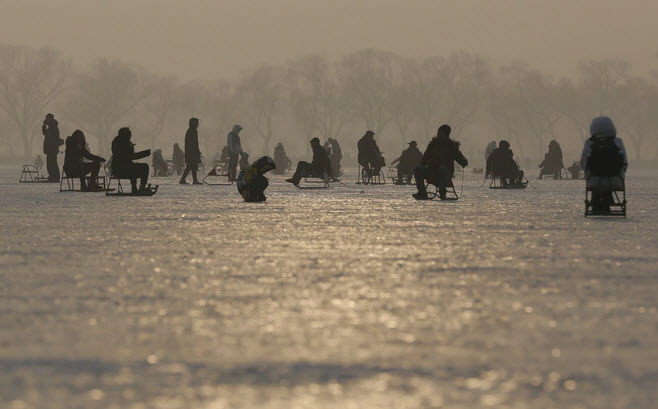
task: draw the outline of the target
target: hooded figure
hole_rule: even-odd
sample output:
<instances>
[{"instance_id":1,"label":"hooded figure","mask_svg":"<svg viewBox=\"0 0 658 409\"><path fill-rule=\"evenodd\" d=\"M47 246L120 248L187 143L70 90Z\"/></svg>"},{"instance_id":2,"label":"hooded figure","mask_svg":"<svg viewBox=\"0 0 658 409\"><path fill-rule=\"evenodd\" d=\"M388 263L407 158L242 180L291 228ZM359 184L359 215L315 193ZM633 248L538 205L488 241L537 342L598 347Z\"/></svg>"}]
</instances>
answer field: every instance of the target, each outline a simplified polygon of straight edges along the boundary
<instances>
[{"instance_id":1,"label":"hooded figure","mask_svg":"<svg viewBox=\"0 0 658 409\"><path fill-rule=\"evenodd\" d=\"M331 147L330 154L330 159L332 171L332 177L336 178L342 175L341 163L342 157L342 150L338 141L333 138L329 138L328 141Z\"/></svg>"},{"instance_id":2,"label":"hooded figure","mask_svg":"<svg viewBox=\"0 0 658 409\"><path fill-rule=\"evenodd\" d=\"M425 184L425 180L430 180L438 186L440 199L445 201L447 192L447 188L451 183L455 168L454 163L455 161L463 167L468 166L468 161L464 156L460 150L460 143L450 139L451 127L445 124L438 128L436 137L432 139L422 157L420 165L416 167L414 174L418 191L414 196L418 200L423 200L428 198Z\"/></svg>"},{"instance_id":3,"label":"hooded figure","mask_svg":"<svg viewBox=\"0 0 658 409\"><path fill-rule=\"evenodd\" d=\"M291 160L288 157L285 151L283 144L279 142L275 147L273 157L274 155L274 160L277 165L276 169L274 173L279 175L283 175L287 170L291 168L292 164Z\"/></svg>"},{"instance_id":4,"label":"hooded figure","mask_svg":"<svg viewBox=\"0 0 658 409\"><path fill-rule=\"evenodd\" d=\"M380 173L381 168L385 166L385 161L377 144L374 138L375 133L369 129L362 138L357 142L358 154L358 162L362 167L366 169L367 174L371 177Z\"/></svg>"},{"instance_id":5,"label":"hooded figure","mask_svg":"<svg viewBox=\"0 0 658 409\"><path fill-rule=\"evenodd\" d=\"M296 186L298 186L303 177L314 177L326 179L331 177L331 172L329 156L327 151L320 143L319 139L315 136L310 142L313 153L313 159L311 163L303 161L298 162L296 171L292 178L285 180L288 182Z\"/></svg>"},{"instance_id":6,"label":"hooded figure","mask_svg":"<svg viewBox=\"0 0 658 409\"><path fill-rule=\"evenodd\" d=\"M508 142L504 140L501 140L497 149L495 149L489 157L486 168L486 174L487 176L500 178L503 186L514 185L519 184L523 182L524 172L519 167L513 158L513 153Z\"/></svg>"},{"instance_id":7,"label":"hooded figure","mask_svg":"<svg viewBox=\"0 0 658 409\"><path fill-rule=\"evenodd\" d=\"M193 178L193 184L198 185L203 184L197 180L197 172L199 167L199 163L201 163L201 153L199 148L198 133L199 120L193 117L189 119L189 126L185 136L185 157L186 167L180 180L179 184L187 184L186 177L191 171Z\"/></svg>"},{"instance_id":8,"label":"hooded figure","mask_svg":"<svg viewBox=\"0 0 658 409\"><path fill-rule=\"evenodd\" d=\"M162 154L162 150L158 149L153 152L152 157L152 166L154 170L154 176L168 176L168 165Z\"/></svg>"},{"instance_id":9,"label":"hooded figure","mask_svg":"<svg viewBox=\"0 0 658 409\"><path fill-rule=\"evenodd\" d=\"M97 181L101 162L105 162L105 158L91 154L87 147L86 139L82 131L76 129L73 134L66 139L66 145L64 163L64 171L67 177L80 177L81 191L96 191L100 190ZM87 187L87 174L90 174L90 182ZM86 162L82 159L86 159L90 162Z\"/></svg>"},{"instance_id":10,"label":"hooded figure","mask_svg":"<svg viewBox=\"0 0 658 409\"><path fill-rule=\"evenodd\" d=\"M263 156L251 165L241 171L237 179L236 184L239 192L246 202L261 202L266 200L264 193L269 184L268 179L263 175L267 172L276 168L276 166L273 159L268 156Z\"/></svg>"},{"instance_id":11,"label":"hooded figure","mask_svg":"<svg viewBox=\"0 0 658 409\"><path fill-rule=\"evenodd\" d=\"M398 163L397 170L398 178L396 184L403 184L406 177L407 184L410 184L415 169L421 162L423 155L418 148L416 141L411 141L408 148L403 151L400 157L394 160L391 164L393 165Z\"/></svg>"},{"instance_id":12,"label":"hooded figure","mask_svg":"<svg viewBox=\"0 0 658 409\"><path fill-rule=\"evenodd\" d=\"M139 190L145 190L149 174L149 168L148 164L142 163L134 163L133 160L144 158L151 155L150 149L138 152L135 152L134 147L136 145L131 142L132 133L129 128L125 127L119 130L118 134L112 142L112 173L116 178L130 179L133 193L138 193L136 182L139 177L140 181L140 186Z\"/></svg>"},{"instance_id":13,"label":"hooded figure","mask_svg":"<svg viewBox=\"0 0 658 409\"><path fill-rule=\"evenodd\" d=\"M229 180L234 181L236 177L239 158L239 156L242 152L242 148L239 133L243 128L238 124L234 125L232 130L227 136L227 145L229 152L230 156L229 163Z\"/></svg>"},{"instance_id":14,"label":"hooded figure","mask_svg":"<svg viewBox=\"0 0 658 409\"><path fill-rule=\"evenodd\" d=\"M488 159L491 154L497 147L496 141L491 141L487 146L485 150L485 165Z\"/></svg>"},{"instance_id":15,"label":"hooded figure","mask_svg":"<svg viewBox=\"0 0 658 409\"><path fill-rule=\"evenodd\" d=\"M545 158L539 166L541 169L539 177L540 180L545 175L553 175L555 179L559 179L561 171L564 167L563 160L563 156L561 148L558 142L553 139L549 144L548 149L548 153L545 154Z\"/></svg>"},{"instance_id":16,"label":"hooded figure","mask_svg":"<svg viewBox=\"0 0 658 409\"><path fill-rule=\"evenodd\" d=\"M592 205L594 214L603 214L610 213L610 206L613 202L612 191L622 189L624 185L625 174L628 166L627 155L623 141L617 137L617 130L612 120L608 117L600 116L593 120L590 127L591 136L586 142L581 157L580 164L585 173L588 189L592 190Z\"/></svg>"},{"instance_id":17,"label":"hooded figure","mask_svg":"<svg viewBox=\"0 0 658 409\"><path fill-rule=\"evenodd\" d=\"M60 178L60 173L57 161L57 156L59 152L59 147L65 143L60 137L60 134L58 126L58 121L54 119L54 115L50 113L45 116L42 126L42 134L44 135L43 152L46 156L46 165L48 173L48 182L59 182Z\"/></svg>"},{"instance_id":18,"label":"hooded figure","mask_svg":"<svg viewBox=\"0 0 658 409\"><path fill-rule=\"evenodd\" d=\"M185 153L180 147L178 143L175 143L173 147L172 162L177 175L181 175L185 164Z\"/></svg>"}]
</instances>

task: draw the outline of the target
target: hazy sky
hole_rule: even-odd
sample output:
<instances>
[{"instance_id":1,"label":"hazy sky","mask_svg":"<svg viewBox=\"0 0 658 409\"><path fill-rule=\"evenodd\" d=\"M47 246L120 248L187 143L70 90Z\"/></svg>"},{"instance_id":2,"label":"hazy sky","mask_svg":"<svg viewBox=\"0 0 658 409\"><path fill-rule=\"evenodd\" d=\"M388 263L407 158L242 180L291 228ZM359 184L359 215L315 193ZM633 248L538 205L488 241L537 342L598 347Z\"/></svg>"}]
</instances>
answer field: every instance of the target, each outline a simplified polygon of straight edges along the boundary
<instances>
[{"instance_id":1,"label":"hazy sky","mask_svg":"<svg viewBox=\"0 0 658 409\"><path fill-rule=\"evenodd\" d=\"M37 46L50 45L85 63L96 56L111 56L138 63L151 70L178 75L184 79L230 77L261 62L280 63L291 57L309 53L319 53L334 57L359 49L372 47L410 56L438 55L461 49L489 56L500 62L522 59L534 66L556 74L573 74L580 60L592 58L621 58L630 61L638 73L658 66L658 0L421 0L237 0L233 1L163 0L0 0L0 42Z\"/></svg>"}]
</instances>

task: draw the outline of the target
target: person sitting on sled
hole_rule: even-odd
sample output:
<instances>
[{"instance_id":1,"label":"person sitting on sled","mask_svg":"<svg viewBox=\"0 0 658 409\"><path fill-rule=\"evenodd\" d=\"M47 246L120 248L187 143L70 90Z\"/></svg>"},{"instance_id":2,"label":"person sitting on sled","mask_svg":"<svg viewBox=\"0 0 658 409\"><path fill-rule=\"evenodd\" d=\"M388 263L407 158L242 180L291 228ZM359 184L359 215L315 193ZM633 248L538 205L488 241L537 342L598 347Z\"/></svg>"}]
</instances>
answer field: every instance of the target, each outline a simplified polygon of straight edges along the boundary
<instances>
[{"instance_id":1,"label":"person sitting on sled","mask_svg":"<svg viewBox=\"0 0 658 409\"><path fill-rule=\"evenodd\" d=\"M421 162L423 155L418 148L416 141L411 141L408 148L403 151L400 157L394 160L390 165L395 165L397 162L397 180L395 183L400 185L405 183L405 178L407 184L411 184L411 180L415 169Z\"/></svg>"},{"instance_id":2,"label":"person sitting on sled","mask_svg":"<svg viewBox=\"0 0 658 409\"><path fill-rule=\"evenodd\" d=\"M499 143L499 147L492 152L487 161L486 174L488 176L500 178L503 187L514 186L522 184L524 177L524 173L513 158L513 153L508 142L502 139Z\"/></svg>"},{"instance_id":3,"label":"person sitting on sled","mask_svg":"<svg viewBox=\"0 0 658 409\"><path fill-rule=\"evenodd\" d=\"M468 166L468 161L459 149L459 142L450 139L451 129L449 125L445 124L438 128L436 137L431 140L421 160L421 164L416 167L414 174L418 192L412 196L418 200L425 200L429 198L426 190L425 181L430 180L437 181L438 185L440 199L445 201L447 193L447 187L451 182L455 168L454 163L455 161L463 167Z\"/></svg>"},{"instance_id":4,"label":"person sitting on sled","mask_svg":"<svg viewBox=\"0 0 658 409\"><path fill-rule=\"evenodd\" d=\"M269 184L268 179L263 175L267 172L276 168L276 166L272 158L268 156L263 156L251 165L242 170L238 176L236 183L239 192L246 202L261 202L266 200L264 193Z\"/></svg>"},{"instance_id":5,"label":"person sitting on sled","mask_svg":"<svg viewBox=\"0 0 658 409\"><path fill-rule=\"evenodd\" d=\"M101 162L105 162L104 158L92 154L88 151L84 133L80 130L75 130L73 134L66 139L66 145L64 163L64 171L67 177L80 177L81 191L98 191L102 189L97 183L98 176ZM87 174L90 174L90 182L87 186ZM82 161L86 158L89 162Z\"/></svg>"},{"instance_id":6,"label":"person sitting on sled","mask_svg":"<svg viewBox=\"0 0 658 409\"><path fill-rule=\"evenodd\" d=\"M300 182L303 177L330 178L331 176L331 170L329 156L325 148L320 144L320 140L316 137L313 137L310 142L313 153L313 158L311 163L303 161L298 162L296 171L292 178L287 179L286 181L298 187Z\"/></svg>"},{"instance_id":7,"label":"person sitting on sled","mask_svg":"<svg viewBox=\"0 0 658 409\"><path fill-rule=\"evenodd\" d=\"M147 183L149 175L149 168L148 164L142 163L134 163L133 160L144 158L151 155L151 149L138 152L134 149L135 144L131 142L132 133L129 128L125 127L119 130L117 135L112 142L112 175L118 178L130 179L132 188L132 194L138 193L137 184L137 179L140 178L140 185L139 190L147 190Z\"/></svg>"},{"instance_id":8,"label":"person sitting on sled","mask_svg":"<svg viewBox=\"0 0 658 409\"><path fill-rule=\"evenodd\" d=\"M153 152L152 157L152 166L154 170L154 176L163 177L168 175L168 165L162 154L161 149L158 149Z\"/></svg>"}]
</instances>

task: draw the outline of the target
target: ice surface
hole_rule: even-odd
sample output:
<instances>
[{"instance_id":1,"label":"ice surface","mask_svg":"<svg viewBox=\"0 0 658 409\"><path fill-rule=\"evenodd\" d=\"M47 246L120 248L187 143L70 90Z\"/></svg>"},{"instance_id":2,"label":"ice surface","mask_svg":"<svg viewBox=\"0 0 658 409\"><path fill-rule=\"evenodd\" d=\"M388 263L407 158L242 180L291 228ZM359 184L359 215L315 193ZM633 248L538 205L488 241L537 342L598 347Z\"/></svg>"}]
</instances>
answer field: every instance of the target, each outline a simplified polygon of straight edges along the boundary
<instances>
[{"instance_id":1,"label":"ice surface","mask_svg":"<svg viewBox=\"0 0 658 409\"><path fill-rule=\"evenodd\" d=\"M415 202L411 186L356 186L351 175L342 178L350 186L320 191L298 191L278 177L272 177L267 203L246 204L233 187L179 186L174 178L156 178L161 187L156 197L106 197L102 194L60 193L53 184L18 184L17 168L0 170L0 309L0 407L14 409L43 408L435 408L655 408L658 397L657 173L630 172L628 179L629 215L627 219L584 219L584 182L530 179L538 188L507 192L480 187L480 176L467 174L462 201L454 202Z\"/></svg>"}]
</instances>

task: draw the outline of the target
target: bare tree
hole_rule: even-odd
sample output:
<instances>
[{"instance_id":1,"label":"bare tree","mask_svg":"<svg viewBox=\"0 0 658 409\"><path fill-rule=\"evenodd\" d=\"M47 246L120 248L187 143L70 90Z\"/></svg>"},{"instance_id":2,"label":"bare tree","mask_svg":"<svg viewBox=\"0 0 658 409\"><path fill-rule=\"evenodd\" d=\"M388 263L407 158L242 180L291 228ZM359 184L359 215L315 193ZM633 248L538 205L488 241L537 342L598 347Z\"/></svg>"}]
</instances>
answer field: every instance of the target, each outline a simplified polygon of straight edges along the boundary
<instances>
[{"instance_id":1,"label":"bare tree","mask_svg":"<svg viewBox=\"0 0 658 409\"><path fill-rule=\"evenodd\" d=\"M0 107L14 124L23 143L23 153L26 158L32 155L35 136L40 135L39 128L39 123L44 117L46 108L64 91L71 65L68 59L63 58L58 52L48 48L36 50L28 48L5 45L0 45Z\"/></svg>"},{"instance_id":2,"label":"bare tree","mask_svg":"<svg viewBox=\"0 0 658 409\"><path fill-rule=\"evenodd\" d=\"M151 147L157 150L157 139L162 133L169 117L176 103L177 91L178 83L173 77L157 77L151 80L150 91L148 96L144 101L144 111L150 127Z\"/></svg>"}]
</instances>

